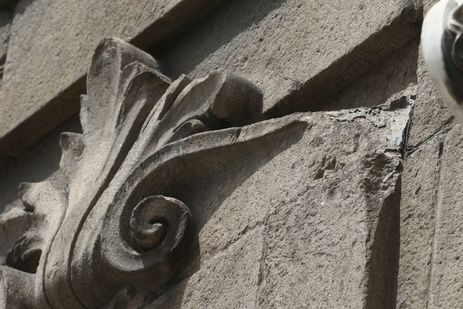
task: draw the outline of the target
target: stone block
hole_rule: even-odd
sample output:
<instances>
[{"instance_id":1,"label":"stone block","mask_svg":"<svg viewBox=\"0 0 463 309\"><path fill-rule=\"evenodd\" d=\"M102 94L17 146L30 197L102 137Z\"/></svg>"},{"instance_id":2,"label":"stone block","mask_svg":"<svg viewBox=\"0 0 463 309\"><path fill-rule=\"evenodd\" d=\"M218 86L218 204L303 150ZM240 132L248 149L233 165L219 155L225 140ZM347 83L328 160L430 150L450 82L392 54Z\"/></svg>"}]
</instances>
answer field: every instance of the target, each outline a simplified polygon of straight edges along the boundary
<instances>
[{"instance_id":1,"label":"stone block","mask_svg":"<svg viewBox=\"0 0 463 309\"><path fill-rule=\"evenodd\" d=\"M259 227L242 236L240 239L218 254L205 262L202 268L191 276L174 285L158 299L145 308L163 308L167 309L174 308L253 308L258 294L260 265L264 242L263 239L263 228Z\"/></svg>"},{"instance_id":2,"label":"stone block","mask_svg":"<svg viewBox=\"0 0 463 309\"><path fill-rule=\"evenodd\" d=\"M460 160L463 155L463 131L461 125L456 125L446 136L442 150L440 179L437 208L436 211L436 226L434 235L432 263L430 277L428 301L428 308L459 308L463 302L462 284L463 280L463 238L462 234L463 228L461 224L463 217L463 191L461 190L463 183L463 174L460 172L463 167L463 162Z\"/></svg>"},{"instance_id":3,"label":"stone block","mask_svg":"<svg viewBox=\"0 0 463 309\"><path fill-rule=\"evenodd\" d=\"M336 110L360 107L375 106L396 101L405 100L411 102L415 101L416 96L417 80L416 76L419 42L414 40L390 56L385 62L364 74L354 83L348 86L340 92L335 99L328 102L323 107L324 110Z\"/></svg>"},{"instance_id":4,"label":"stone block","mask_svg":"<svg viewBox=\"0 0 463 309\"><path fill-rule=\"evenodd\" d=\"M44 0L22 0L17 4L11 30L11 37L9 47L9 55L5 66L4 81L0 94L0 153L16 154L39 139L43 134L49 131L78 111L78 98L85 88L85 76L93 51L102 38L115 36L131 42L142 48L157 46L166 39L194 21L209 8L220 1L216 0L184 1L183 0L143 1L132 1L88 0L82 1L62 0L58 1Z\"/></svg>"},{"instance_id":5,"label":"stone block","mask_svg":"<svg viewBox=\"0 0 463 309\"><path fill-rule=\"evenodd\" d=\"M154 295L149 308L219 308L306 308L358 308L364 306L374 308L391 308L398 260L400 185L401 162L399 150L409 117L409 106L376 108L287 116L308 123L304 130L300 127L277 138L270 144L260 144L257 150L251 144L234 159L234 153L227 154L228 162L214 178L198 179L197 184L187 184L200 202L189 203L198 232L195 248L187 258L183 268L171 287L158 297ZM212 190L215 196L211 200L199 199Z\"/></svg>"},{"instance_id":6,"label":"stone block","mask_svg":"<svg viewBox=\"0 0 463 309\"><path fill-rule=\"evenodd\" d=\"M261 0L255 1L233 0L225 3L213 14L158 55L172 76L187 72L194 76L201 76L214 69L221 68L237 73L258 84L264 91L264 106L266 113L273 116L298 111L321 111L336 93L407 42L419 35L421 9L416 7L413 1L408 0L368 1L339 1L335 2L290 0L265 1Z\"/></svg>"},{"instance_id":7,"label":"stone block","mask_svg":"<svg viewBox=\"0 0 463 309\"><path fill-rule=\"evenodd\" d=\"M355 121L328 127L318 124L311 128L310 138L303 141L311 150L306 151L304 160L295 160L293 177L299 180L280 200L274 202L274 207L266 222L265 254L262 261L262 280L259 296L259 308L390 308L393 304L393 295L397 262L399 234L400 160L398 153L385 154L361 137L368 129L355 127ZM299 153L298 148L292 148L292 154ZM306 170L305 175L298 174L302 170ZM288 180L280 180L279 185Z\"/></svg>"},{"instance_id":8,"label":"stone block","mask_svg":"<svg viewBox=\"0 0 463 309\"><path fill-rule=\"evenodd\" d=\"M426 70L422 56L420 56L418 63L417 77L418 81L417 88L417 95L414 110L412 124L410 129L408 145L409 148L415 148L440 131L445 130L453 124L453 117L448 108L440 99L437 91L429 74Z\"/></svg>"},{"instance_id":9,"label":"stone block","mask_svg":"<svg viewBox=\"0 0 463 309\"><path fill-rule=\"evenodd\" d=\"M435 227L435 213L438 202L438 194L440 167L440 149L442 141L442 136L437 136L423 144L414 152L407 156L404 165L404 171L402 176L400 245L400 255L398 281L397 303L396 308L405 309L415 309L426 308L428 297L429 278L431 270L432 250Z\"/></svg>"}]
</instances>

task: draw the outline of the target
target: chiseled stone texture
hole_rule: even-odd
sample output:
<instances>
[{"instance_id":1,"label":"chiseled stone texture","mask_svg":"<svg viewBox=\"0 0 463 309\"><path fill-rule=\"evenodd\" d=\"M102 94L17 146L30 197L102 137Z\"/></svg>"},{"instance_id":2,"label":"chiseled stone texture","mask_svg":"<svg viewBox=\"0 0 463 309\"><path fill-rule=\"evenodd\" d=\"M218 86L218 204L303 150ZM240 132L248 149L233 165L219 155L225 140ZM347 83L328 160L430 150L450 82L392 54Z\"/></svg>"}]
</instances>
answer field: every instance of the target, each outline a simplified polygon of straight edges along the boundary
<instances>
[{"instance_id":1,"label":"chiseled stone texture","mask_svg":"<svg viewBox=\"0 0 463 309\"><path fill-rule=\"evenodd\" d=\"M452 116L446 105L441 101L420 55L417 64L417 95L412 118L407 147L411 153L405 157L401 205L401 242L396 309L446 308L460 308L463 301L461 290L462 281L460 256L463 252L460 224L462 213L460 200L462 180L459 176L461 152L460 126L456 126ZM438 1L434 0L423 0L423 8L426 12Z\"/></svg>"},{"instance_id":2,"label":"chiseled stone texture","mask_svg":"<svg viewBox=\"0 0 463 309\"><path fill-rule=\"evenodd\" d=\"M8 58L5 68L4 81L0 96L0 153L17 153L78 111L78 96L84 92L85 76L94 49L102 38L115 36L133 43L139 47L144 48L155 46L196 19L219 0L186 1L182 0L145 0L141 1L123 0L119 1L105 0L22 0L17 4L11 30Z\"/></svg>"},{"instance_id":3,"label":"chiseled stone texture","mask_svg":"<svg viewBox=\"0 0 463 309\"><path fill-rule=\"evenodd\" d=\"M401 236L400 247L400 255L398 281L398 292L396 309L417 309L426 308L428 298L429 280L431 268L432 248L435 226L435 213L438 200L438 194L440 167L440 150L443 136L438 136L422 144L419 149L407 156L404 165L404 171L402 177L401 222L400 232Z\"/></svg>"},{"instance_id":4,"label":"chiseled stone texture","mask_svg":"<svg viewBox=\"0 0 463 309\"><path fill-rule=\"evenodd\" d=\"M443 103L440 99L437 90L434 86L431 78L426 70L422 56L420 56L418 63L417 75L418 81L418 88L416 101L413 116L408 145L409 148L415 148L440 131L447 129L453 122L453 118L446 104Z\"/></svg>"},{"instance_id":5,"label":"chiseled stone texture","mask_svg":"<svg viewBox=\"0 0 463 309\"><path fill-rule=\"evenodd\" d=\"M277 0L272 1L262 0L251 1L241 0L232 0L223 4L212 14L158 56L174 76L188 71L193 76L202 76L207 72L219 68L223 68L237 73L254 82L264 90L264 108L269 115L280 115L295 111L320 110L322 105L333 95L412 38L419 36L420 11L412 0L329 1Z\"/></svg>"},{"instance_id":6,"label":"chiseled stone texture","mask_svg":"<svg viewBox=\"0 0 463 309\"><path fill-rule=\"evenodd\" d=\"M253 149L241 154L240 160L230 160L232 166L223 166L225 178L219 175L210 181L208 186L198 183L198 189L215 191L215 198L211 201L202 201L206 208L192 208L198 231L196 247L172 286L158 297L152 296L147 308L387 308L393 306L399 243L399 215L401 162L399 150L402 142L402 135L409 118L409 105L363 109L334 112L292 115L287 117L300 117L308 124L302 132L292 134L275 144L268 153L265 145L255 154Z\"/></svg>"},{"instance_id":7,"label":"chiseled stone texture","mask_svg":"<svg viewBox=\"0 0 463 309\"><path fill-rule=\"evenodd\" d=\"M343 89L335 99L326 102L321 108L324 110L335 110L359 107L376 106L394 101L406 99L414 101L416 97L416 88L417 81L416 76L419 42L414 40L394 53L385 61L363 75L354 83Z\"/></svg>"},{"instance_id":8,"label":"chiseled stone texture","mask_svg":"<svg viewBox=\"0 0 463 309\"><path fill-rule=\"evenodd\" d=\"M169 288L168 292L163 295L153 303L147 306L149 308L161 308L165 309L176 308L253 308L257 302L257 298L260 278L260 263L262 256L264 241L263 227L257 227L244 235L238 240L220 252L203 263L200 270L191 276Z\"/></svg>"},{"instance_id":9,"label":"chiseled stone texture","mask_svg":"<svg viewBox=\"0 0 463 309\"><path fill-rule=\"evenodd\" d=\"M461 190L463 183L463 176L461 172L463 168L463 163L461 159L463 155L463 131L461 125L456 125L446 136L442 150L440 180L435 223L436 226L434 235L433 252L430 280L428 308L459 308L463 303L463 235L463 227L461 223L463 220L463 191Z\"/></svg>"}]
</instances>

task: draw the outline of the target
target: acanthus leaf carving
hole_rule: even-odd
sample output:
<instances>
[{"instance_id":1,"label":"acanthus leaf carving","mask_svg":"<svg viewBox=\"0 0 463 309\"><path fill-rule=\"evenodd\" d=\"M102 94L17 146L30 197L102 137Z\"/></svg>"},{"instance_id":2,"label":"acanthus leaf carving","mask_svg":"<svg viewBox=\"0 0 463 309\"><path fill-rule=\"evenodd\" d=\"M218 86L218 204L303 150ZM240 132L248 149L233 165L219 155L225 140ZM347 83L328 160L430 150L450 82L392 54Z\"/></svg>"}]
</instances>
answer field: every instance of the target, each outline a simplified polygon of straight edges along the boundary
<instances>
[{"instance_id":1,"label":"acanthus leaf carving","mask_svg":"<svg viewBox=\"0 0 463 309\"><path fill-rule=\"evenodd\" d=\"M115 302L130 302L137 294L151 292L164 287L179 268L189 247L194 230L194 218L191 212L184 184L195 181L194 177L181 172L199 160L223 156L255 141L265 140L268 144L273 136L302 124L293 118L262 121L262 93L252 83L238 76L218 71L211 73L204 78L191 80L184 74L172 82L160 72L158 64L150 55L118 39L106 39L97 48L88 73L88 93L81 98L81 119L83 134L63 133L61 144L63 151L60 167L65 190L55 190L46 182L37 185L26 193L24 202L37 210L38 199L29 199L36 192L47 192L40 201L40 209L46 209L44 214L35 213L42 232L31 229L13 250L16 261L2 268L3 288L5 303L26 307L49 308L93 308L113 306ZM35 261L26 265L33 267L25 270L20 264L30 259ZM32 241L40 235L41 242ZM24 289L14 288L21 283ZM54 212L56 206L61 210Z\"/></svg>"}]
</instances>

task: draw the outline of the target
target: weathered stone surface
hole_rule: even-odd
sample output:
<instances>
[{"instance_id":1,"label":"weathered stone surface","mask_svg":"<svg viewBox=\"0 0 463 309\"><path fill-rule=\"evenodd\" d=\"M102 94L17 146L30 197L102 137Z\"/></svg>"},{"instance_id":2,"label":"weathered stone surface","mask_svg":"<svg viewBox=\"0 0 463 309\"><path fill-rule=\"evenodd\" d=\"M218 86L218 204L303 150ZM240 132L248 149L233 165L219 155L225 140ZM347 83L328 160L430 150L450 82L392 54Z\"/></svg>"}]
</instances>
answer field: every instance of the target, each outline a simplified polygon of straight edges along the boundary
<instances>
[{"instance_id":1,"label":"weathered stone surface","mask_svg":"<svg viewBox=\"0 0 463 309\"><path fill-rule=\"evenodd\" d=\"M428 139L439 132L439 131L448 129L452 124L453 118L446 104L445 104L440 100L439 95L425 67L423 59L420 55L418 66L417 74L418 80L418 88L417 95L409 137L409 148L415 148Z\"/></svg>"},{"instance_id":2,"label":"weathered stone surface","mask_svg":"<svg viewBox=\"0 0 463 309\"><path fill-rule=\"evenodd\" d=\"M333 308L388 308L392 305L398 249L398 221L400 182L398 177L400 162L398 153L386 154L365 140L363 136L375 139L364 122L361 129L355 121L332 125L324 118L314 121L315 125L299 143L312 150L306 153L303 160L294 158L295 153L305 153L295 147L283 158L293 163L291 176L297 180L279 200L274 201L274 206L265 225L266 229L265 251L262 263L262 281L259 297L259 308L295 308L310 307ZM335 121L347 120L342 115L336 115ZM283 178L279 184L291 181ZM371 114L365 122L375 117Z\"/></svg>"},{"instance_id":3,"label":"weathered stone surface","mask_svg":"<svg viewBox=\"0 0 463 309\"><path fill-rule=\"evenodd\" d=\"M282 0L272 1L252 1L234 0L222 5L216 12L167 49L159 57L165 63L168 71L173 76L186 72L194 76L201 76L214 69L223 68L241 75L254 82L264 90L264 109L270 114L285 114L292 111L320 110L331 97L379 61L419 33L419 13L413 1L406 0L372 1L339 1L335 2L319 1Z\"/></svg>"},{"instance_id":4,"label":"weathered stone surface","mask_svg":"<svg viewBox=\"0 0 463 309\"><path fill-rule=\"evenodd\" d=\"M442 136L437 136L422 144L419 149L406 157L402 179L402 184L400 242L400 255L396 309L415 309L426 308L428 301L429 280L433 255L432 250L435 227L435 214L438 201L438 191L440 176L440 157Z\"/></svg>"},{"instance_id":5,"label":"weathered stone surface","mask_svg":"<svg viewBox=\"0 0 463 309\"><path fill-rule=\"evenodd\" d=\"M393 296L398 236L398 191L397 178L391 177L391 183L381 184L386 188L384 194L377 192L354 193L345 187L347 182L360 188L369 176L360 174L358 179L349 178L341 172L332 171L338 175L327 175L320 181L325 183L299 195L298 200L293 203L281 203L278 212L271 216L268 225L267 255L263 263L263 284L261 289L260 308L316 307L331 308L359 308L363 307L380 308L389 308L393 303ZM362 164L379 164L380 174L394 173L398 161L380 162L386 158L376 157L377 162L358 162ZM357 174L362 167L347 167L344 173ZM376 195L376 201L368 201L368 194ZM328 165L337 164L332 157Z\"/></svg>"},{"instance_id":6,"label":"weathered stone surface","mask_svg":"<svg viewBox=\"0 0 463 309\"><path fill-rule=\"evenodd\" d=\"M410 133L408 149L415 151L406 158L401 206L401 255L398 282L398 291L397 308L459 308L463 300L461 290L461 266L460 257L463 252L460 225L462 213L460 205L461 193L460 161L461 151L461 127L455 123L447 105L443 104L420 56L418 64L418 89ZM436 1L424 1L423 5L426 12Z\"/></svg>"},{"instance_id":7,"label":"weathered stone surface","mask_svg":"<svg viewBox=\"0 0 463 309\"><path fill-rule=\"evenodd\" d=\"M408 44L387 58L385 62L377 66L360 77L353 84L348 86L339 93L335 99L326 102L321 109L326 110L336 110L360 107L375 106L395 101L406 100L410 102L414 102L416 97L417 91L416 87L417 81L416 75L418 54L419 41L413 41Z\"/></svg>"},{"instance_id":8,"label":"weathered stone surface","mask_svg":"<svg viewBox=\"0 0 463 309\"><path fill-rule=\"evenodd\" d=\"M305 125L297 118L276 120L249 126L262 118L262 93L253 84L235 75L215 71L204 78L191 81L183 75L173 83L158 71L157 63L150 55L118 39L105 39L99 44L93 57L88 76L87 95L82 96L81 119L83 134L67 133L61 136L62 157L57 182L52 178L43 182L22 185L20 195L26 211L30 213L32 223L24 234L7 253L6 266L0 270L15 281L28 281L22 292L16 292L14 281L0 287L8 306L18 304L43 308L74 308L131 305L147 292L155 292L164 287L179 267L193 236L190 209L218 196L197 189L193 186L211 183L209 177L217 177L230 158L245 159L247 150L253 154L279 142L281 137Z\"/></svg>"},{"instance_id":9,"label":"weathered stone surface","mask_svg":"<svg viewBox=\"0 0 463 309\"><path fill-rule=\"evenodd\" d=\"M463 191L461 190L463 182L463 178L460 172L463 167L463 163L461 160L463 153L463 131L461 126L457 125L448 133L445 139L442 151L440 180L437 206L436 213L436 226L434 235L433 254L430 277L428 301L428 308L459 308L463 302L462 284L463 280L463 242L462 229L463 212L462 207Z\"/></svg>"},{"instance_id":10,"label":"weathered stone surface","mask_svg":"<svg viewBox=\"0 0 463 309\"><path fill-rule=\"evenodd\" d=\"M1 290L5 303L57 308L64 307L135 306L143 300L144 293L152 292L148 299L156 298L184 259L186 263L176 278L179 283L172 291L187 290L188 302L184 305L196 308L235 305L241 307L298 306L307 305L389 308L392 304L398 256L400 177L404 131L409 121L410 106L405 99L378 107L310 114L296 114L262 122L262 95L258 88L240 77L220 72L211 73L207 77L190 81L184 76L173 82L157 71L156 62L147 54L116 38L101 42L89 69L88 94L82 98L81 120L84 134L64 134L61 139L62 155L58 181L46 181L22 186L21 195L24 206L32 212L31 224L24 236L8 252ZM211 284L243 264L225 280L226 284L211 290ZM184 301L177 296L154 300L163 303ZM17 290L17 282L27 282L22 292ZM194 218L197 236L193 238L191 218ZM187 247L193 247L185 257Z\"/></svg>"},{"instance_id":11,"label":"weathered stone surface","mask_svg":"<svg viewBox=\"0 0 463 309\"><path fill-rule=\"evenodd\" d=\"M182 75L176 82L157 74L159 67L148 57L142 56L142 65L132 67L140 84L114 101L123 103L118 116L103 107L115 103L99 99L114 94L114 87L102 95L97 90L113 84L107 79L93 79L82 116L86 144L79 134L66 134L61 140L64 153L59 170L56 134L18 159L0 157L0 263L10 267L0 267L0 307L19 306L37 307L35 291L48 291L55 307L76 307L83 300L88 308L113 295L107 307L136 307L143 301L148 308L395 308L401 309L460 308L462 298L461 184L462 131L438 97L417 52L414 3L422 2L426 9L436 1L409 1L401 0L340 3L232 0L224 4L212 16L159 53L173 77L187 70L195 80ZM191 210L195 231L185 262L173 263L179 270L168 285L140 292L129 288L114 295L109 291L121 276L110 277L106 262L92 264L99 256L90 252L102 244L103 251L119 244L117 222L127 220L137 250L147 250L162 239L163 229L149 231L151 202L170 198L138 199L147 193L172 195L175 205ZM63 196L53 199L54 186L47 182L23 188L22 201L16 197L20 181L39 181L47 177L68 187L69 217L90 213L83 221L66 219L67 236L57 236L49 268L37 266L37 250L49 251L46 241L56 233L48 225L56 226L62 213L51 207ZM58 62L51 72L64 71L59 75L61 92L37 94L56 98L36 115L50 115L47 109L76 95L82 86L68 78L64 64ZM133 113L167 90L148 118L167 117L162 124L147 121L142 134L136 134L142 120ZM265 116L261 117L261 94L253 85L238 92L235 82L243 80L220 71L202 77L217 67L240 73L263 87ZM35 2L22 0L17 21L24 23ZM408 145L403 146L410 105L416 99ZM102 208L123 209L129 203L134 211L127 216L112 212L104 216ZM266 117L287 114L295 110L324 111L314 113L294 114L278 119L261 121ZM166 145L158 157L172 160L156 171L148 169ZM51 114L50 128L74 109L59 112ZM154 159L132 174L132 169L144 155ZM85 31L65 30L79 36L68 50L80 45ZM170 277L170 269L165 276L150 276L149 285ZM134 40L140 44L153 35L149 30ZM72 76L80 68L71 59L68 69ZM58 11L58 3L36 0ZM259 103L249 111L239 111L250 102ZM33 117L24 121L24 125L41 122ZM404 172L400 172L401 156L405 151ZM30 129L37 138L45 128ZM134 198L119 198L134 189ZM69 4L74 9L88 4L84 2ZM20 49L26 57L29 52L25 43ZM76 303L67 303L66 296L75 297ZM134 75L122 75L121 81L130 80ZM120 71L108 71L109 76L119 76ZM31 286L49 279L46 286ZM52 83L44 82L43 89L51 88ZM387 59L369 71L378 60ZM366 108L385 102L387 106ZM146 183L137 179L150 176ZM39 29L46 41L49 35Z\"/></svg>"},{"instance_id":12,"label":"weathered stone surface","mask_svg":"<svg viewBox=\"0 0 463 309\"><path fill-rule=\"evenodd\" d=\"M454 125L454 121L447 105L442 102L425 66L422 56L419 57L417 75L418 79L416 104L415 103L407 147L412 153L406 157L404 166L401 208L401 250L396 308L405 309L438 308L459 308L462 302L460 287L461 277L457 269L462 267L458 261L462 247L458 229L461 212L457 195L461 192L456 183L461 182L458 171L460 163L458 157L460 153L457 136L461 132ZM437 1L424 0L423 6L426 13Z\"/></svg>"},{"instance_id":13,"label":"weathered stone surface","mask_svg":"<svg viewBox=\"0 0 463 309\"><path fill-rule=\"evenodd\" d=\"M260 265L263 252L264 240L263 227L259 227L241 236L240 239L214 256L206 260L198 271L191 276L176 284L169 288L169 290L144 308L163 308L167 309L174 308L255 308L257 300L260 277Z\"/></svg>"},{"instance_id":14,"label":"weathered stone surface","mask_svg":"<svg viewBox=\"0 0 463 309\"><path fill-rule=\"evenodd\" d=\"M286 118L298 118L309 124L305 130L297 129L289 135L283 134L281 142L249 149L239 154L228 154L228 162L217 176L203 180L196 178L198 183L192 187L202 197L202 204L191 204L193 217L197 219L198 238L195 247L177 278L178 282L147 307L215 308L220 307L259 308L301 308L306 306L325 308L389 308L393 305L399 243L400 157L397 152L408 117L408 107L394 109L362 109L351 111L293 115ZM205 200L206 192L214 192L214 198ZM254 289L258 272L258 289Z\"/></svg>"},{"instance_id":15,"label":"weathered stone surface","mask_svg":"<svg viewBox=\"0 0 463 309\"><path fill-rule=\"evenodd\" d=\"M170 0L156 1L148 0L135 2L130 0L119 1L99 0L80 1L66 0L55 1L47 0L21 0L17 6L11 30L10 51L5 68L4 83L0 93L0 153L17 153L78 111L78 97L84 90L84 78L91 55L98 42L104 37L117 36L133 42L137 45L145 48L158 45L168 37L194 21L219 0L204 0L196 1Z\"/></svg>"}]
</instances>

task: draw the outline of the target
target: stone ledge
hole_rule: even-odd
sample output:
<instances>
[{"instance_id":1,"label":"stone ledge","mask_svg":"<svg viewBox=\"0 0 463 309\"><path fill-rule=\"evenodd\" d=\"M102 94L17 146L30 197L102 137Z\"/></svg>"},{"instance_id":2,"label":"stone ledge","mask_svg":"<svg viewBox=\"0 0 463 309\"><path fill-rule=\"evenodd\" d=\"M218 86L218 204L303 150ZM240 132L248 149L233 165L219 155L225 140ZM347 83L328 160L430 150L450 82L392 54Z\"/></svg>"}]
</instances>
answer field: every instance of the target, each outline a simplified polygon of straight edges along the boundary
<instances>
[{"instance_id":1,"label":"stone ledge","mask_svg":"<svg viewBox=\"0 0 463 309\"><path fill-rule=\"evenodd\" d=\"M255 1L230 1L222 5L211 15L157 56L165 64L170 76L176 76L187 72L193 77L201 76L214 69L221 68L238 74L257 84L264 92L264 109L269 117L280 116L297 111L322 111L338 93L377 65L383 63L391 54L419 36L422 13L421 4L409 0L367 1L348 1L340 2L284 0L268 1Z\"/></svg>"},{"instance_id":2,"label":"stone ledge","mask_svg":"<svg viewBox=\"0 0 463 309\"><path fill-rule=\"evenodd\" d=\"M89 1L61 1L38 0L34 1L21 1L17 6L11 29L11 37L2 88L0 92L0 154L16 155L35 142L45 134L77 112L79 95L85 91L85 76L91 55L96 45L103 37L116 36L131 42L141 48L146 49L158 46L170 36L183 30L221 0L166 0L158 2L148 1L138 2L137 6L130 2L116 3L107 0Z\"/></svg>"}]
</instances>

